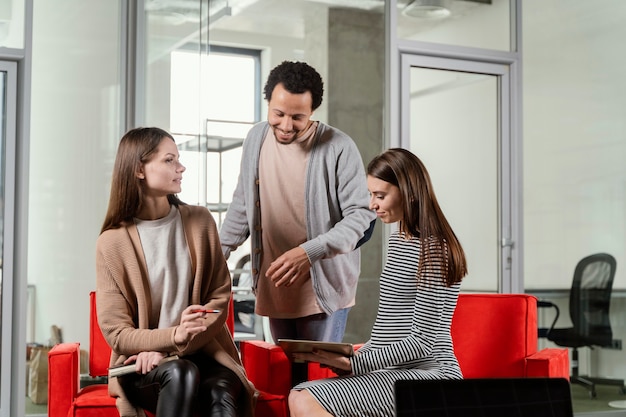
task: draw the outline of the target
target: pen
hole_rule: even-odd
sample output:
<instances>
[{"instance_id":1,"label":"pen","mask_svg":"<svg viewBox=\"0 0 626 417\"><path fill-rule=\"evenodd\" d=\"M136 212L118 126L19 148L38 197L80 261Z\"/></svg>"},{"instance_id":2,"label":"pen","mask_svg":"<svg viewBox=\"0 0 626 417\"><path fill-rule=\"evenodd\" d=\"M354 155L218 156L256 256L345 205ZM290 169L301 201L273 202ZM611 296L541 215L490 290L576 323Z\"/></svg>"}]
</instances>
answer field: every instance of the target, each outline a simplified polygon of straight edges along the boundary
<instances>
[{"instance_id":1,"label":"pen","mask_svg":"<svg viewBox=\"0 0 626 417\"><path fill-rule=\"evenodd\" d=\"M192 313L205 313L203 314L210 313L220 313L221 310L217 309L208 309L210 310L204 309L196 309L192 310Z\"/></svg>"}]
</instances>

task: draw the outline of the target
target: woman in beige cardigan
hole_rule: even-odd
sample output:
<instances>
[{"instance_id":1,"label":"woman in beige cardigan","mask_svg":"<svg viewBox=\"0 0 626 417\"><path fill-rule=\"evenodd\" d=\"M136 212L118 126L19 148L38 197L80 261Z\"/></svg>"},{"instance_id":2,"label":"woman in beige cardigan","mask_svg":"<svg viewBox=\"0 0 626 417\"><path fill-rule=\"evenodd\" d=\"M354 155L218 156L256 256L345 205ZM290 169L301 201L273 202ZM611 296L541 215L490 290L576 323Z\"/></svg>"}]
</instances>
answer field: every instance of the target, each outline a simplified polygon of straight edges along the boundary
<instances>
[{"instance_id":1,"label":"woman in beige cardigan","mask_svg":"<svg viewBox=\"0 0 626 417\"><path fill-rule=\"evenodd\" d=\"M231 279L222 253L216 226L211 213L204 207L185 205L175 195L181 191L181 181L185 167L180 163L178 149L172 136L160 128L137 128L126 133L120 142L114 167L109 205L97 244L97 311L99 323L105 337L112 349L111 366L134 363L136 372L109 379L110 395L117 397L117 406L122 417L142 416L145 408L160 417L223 416L251 416L256 392L247 379L231 335L225 323L231 294ZM165 357L178 355L179 359L161 362Z\"/></svg>"}]
</instances>

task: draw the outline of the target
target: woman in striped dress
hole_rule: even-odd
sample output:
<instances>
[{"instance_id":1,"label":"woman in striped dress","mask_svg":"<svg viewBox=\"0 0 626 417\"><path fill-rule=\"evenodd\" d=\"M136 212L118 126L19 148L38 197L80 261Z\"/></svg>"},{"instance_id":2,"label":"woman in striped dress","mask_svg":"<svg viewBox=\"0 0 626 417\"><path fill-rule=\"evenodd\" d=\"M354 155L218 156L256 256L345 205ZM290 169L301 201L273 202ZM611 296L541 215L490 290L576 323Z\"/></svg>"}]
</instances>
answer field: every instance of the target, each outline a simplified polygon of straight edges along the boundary
<instances>
[{"instance_id":1,"label":"woman in striped dress","mask_svg":"<svg viewBox=\"0 0 626 417\"><path fill-rule=\"evenodd\" d=\"M467 272L464 251L439 206L426 168L416 156L407 150L395 148L376 156L368 165L368 186L371 196L370 206L385 224L398 223L398 229L390 235L387 261L380 278L380 296L377 316L368 341L352 358L326 351L294 355L296 359L319 362L331 367L340 377L305 382L294 387L288 399L292 417L315 416L394 416L394 382L398 380L417 379L461 379L462 374L454 353L450 330L451 322L456 305L461 281Z\"/></svg>"}]
</instances>

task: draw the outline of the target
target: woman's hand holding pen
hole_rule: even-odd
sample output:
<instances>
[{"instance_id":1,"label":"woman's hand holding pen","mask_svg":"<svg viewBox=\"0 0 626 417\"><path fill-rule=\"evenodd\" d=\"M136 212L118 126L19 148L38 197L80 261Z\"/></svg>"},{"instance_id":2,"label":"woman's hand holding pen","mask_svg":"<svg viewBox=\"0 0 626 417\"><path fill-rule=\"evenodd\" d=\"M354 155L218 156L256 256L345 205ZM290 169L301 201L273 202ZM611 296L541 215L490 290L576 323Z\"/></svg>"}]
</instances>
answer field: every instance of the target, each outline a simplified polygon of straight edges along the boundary
<instances>
[{"instance_id":1,"label":"woman's hand holding pen","mask_svg":"<svg viewBox=\"0 0 626 417\"><path fill-rule=\"evenodd\" d=\"M219 310L206 310L204 306L200 305L191 305L184 310L181 316L181 320L179 326L176 327L174 339L177 344L181 344L189 342L193 336L207 330L207 327L204 319L207 314L215 313L219 313Z\"/></svg>"},{"instance_id":2,"label":"woman's hand holding pen","mask_svg":"<svg viewBox=\"0 0 626 417\"><path fill-rule=\"evenodd\" d=\"M274 283L275 286L278 287L283 285L290 286L309 271L311 264L307 255L303 248L297 247L286 252L271 263L265 275L270 278Z\"/></svg>"}]
</instances>

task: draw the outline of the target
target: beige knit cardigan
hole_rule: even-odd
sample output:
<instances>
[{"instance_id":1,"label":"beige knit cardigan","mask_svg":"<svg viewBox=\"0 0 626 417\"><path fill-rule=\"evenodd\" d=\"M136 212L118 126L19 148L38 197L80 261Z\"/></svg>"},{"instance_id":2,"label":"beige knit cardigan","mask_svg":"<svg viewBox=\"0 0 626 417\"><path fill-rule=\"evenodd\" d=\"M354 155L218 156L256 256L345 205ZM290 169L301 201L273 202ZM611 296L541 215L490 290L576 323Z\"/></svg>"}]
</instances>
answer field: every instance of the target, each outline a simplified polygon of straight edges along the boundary
<instances>
[{"instance_id":1,"label":"beige knit cardigan","mask_svg":"<svg viewBox=\"0 0 626 417\"><path fill-rule=\"evenodd\" d=\"M107 230L98 237L96 248L96 263L97 273L96 284L97 312L99 323L105 338L112 349L110 366L122 363L128 357L142 351L158 351L182 356L201 351L212 357L219 363L234 371L240 378L247 392L238 408L240 416L252 416L258 392L247 378L231 334L226 325L231 287L230 273L221 250L216 224L210 212L204 207L185 205L179 207L189 251L193 277L190 304L202 304L208 309L219 309L222 313L208 315L206 319L207 330L195 336L186 344L175 344L174 337L176 326L160 329L152 329L148 327L151 304L147 267L136 226L131 222L119 228ZM145 415L143 410L135 408L126 398L116 378L110 378L109 383L109 393L117 399L116 403L121 417L136 417Z\"/></svg>"}]
</instances>

